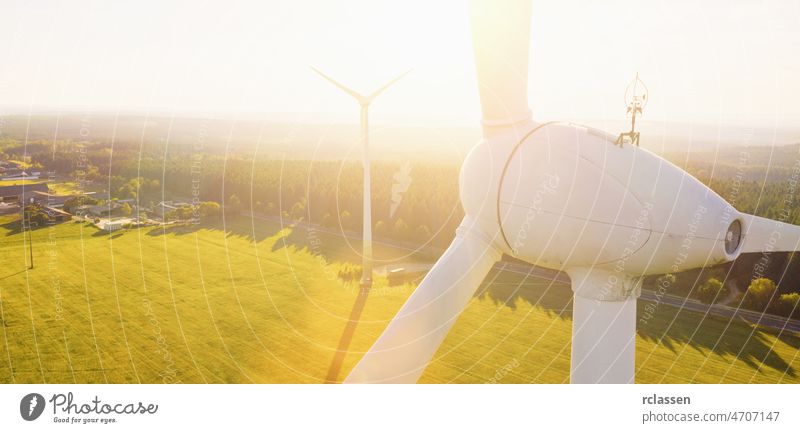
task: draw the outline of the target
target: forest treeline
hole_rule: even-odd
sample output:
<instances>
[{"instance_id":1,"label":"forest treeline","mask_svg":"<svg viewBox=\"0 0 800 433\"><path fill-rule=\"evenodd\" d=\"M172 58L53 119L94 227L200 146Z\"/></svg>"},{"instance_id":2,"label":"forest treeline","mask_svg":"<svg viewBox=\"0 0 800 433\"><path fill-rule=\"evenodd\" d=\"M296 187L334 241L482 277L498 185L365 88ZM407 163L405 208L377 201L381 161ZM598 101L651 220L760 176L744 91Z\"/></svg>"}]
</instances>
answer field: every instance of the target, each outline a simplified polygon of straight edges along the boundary
<instances>
[{"instance_id":1,"label":"forest treeline","mask_svg":"<svg viewBox=\"0 0 800 433\"><path fill-rule=\"evenodd\" d=\"M217 201L225 206L233 203L245 210L282 216L346 230L360 231L363 213L362 167L360 162L327 160L322 161L266 159L243 154L223 156L199 152L140 152L135 148L112 148L101 144L64 142L56 145L29 143L27 147L30 162L47 170L79 176L92 182L93 187L107 187L111 197L116 199L139 198L143 205L162 199L189 201L197 187L201 201ZM375 235L380 237L443 246L448 245L463 215L458 198L458 163L447 163L405 161L399 162L377 161L372 164L372 213ZM84 167L77 168L78 158L85 159Z\"/></svg>"}]
</instances>

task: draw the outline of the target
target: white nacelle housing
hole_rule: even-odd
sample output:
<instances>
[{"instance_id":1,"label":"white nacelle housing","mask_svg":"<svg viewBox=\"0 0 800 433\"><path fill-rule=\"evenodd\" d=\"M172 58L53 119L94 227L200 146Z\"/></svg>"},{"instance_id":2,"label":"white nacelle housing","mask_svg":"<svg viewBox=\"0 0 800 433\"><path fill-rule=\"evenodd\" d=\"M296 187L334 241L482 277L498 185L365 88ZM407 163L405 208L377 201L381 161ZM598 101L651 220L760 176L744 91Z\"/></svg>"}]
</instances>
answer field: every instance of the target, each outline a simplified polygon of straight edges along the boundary
<instances>
[{"instance_id":1,"label":"white nacelle housing","mask_svg":"<svg viewBox=\"0 0 800 433\"><path fill-rule=\"evenodd\" d=\"M571 124L551 123L521 126L513 132L497 136L478 145L464 163L461 175L462 203L468 215L474 216L481 228L503 252L540 266L560 270L591 267L634 276L672 272L712 265L735 259L740 250L742 216L722 198L689 174L656 155L636 146L616 146L612 137L603 132Z\"/></svg>"}]
</instances>

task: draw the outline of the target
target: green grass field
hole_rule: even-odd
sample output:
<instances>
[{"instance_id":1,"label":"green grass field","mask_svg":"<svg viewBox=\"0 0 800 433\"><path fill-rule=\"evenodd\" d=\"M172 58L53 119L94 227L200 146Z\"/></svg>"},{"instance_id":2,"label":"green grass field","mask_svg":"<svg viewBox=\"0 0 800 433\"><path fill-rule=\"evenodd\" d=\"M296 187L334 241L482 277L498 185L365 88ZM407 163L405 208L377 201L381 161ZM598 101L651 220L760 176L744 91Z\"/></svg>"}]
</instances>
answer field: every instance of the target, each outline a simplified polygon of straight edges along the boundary
<instances>
[{"instance_id":1,"label":"green grass field","mask_svg":"<svg viewBox=\"0 0 800 433\"><path fill-rule=\"evenodd\" d=\"M12 217L0 218L0 311L3 325L0 340L0 382L120 383L157 382L317 382L324 380L356 296L356 288L335 278L342 263L358 263L357 253L338 237L301 228L284 230L275 223L241 217L226 227L188 227L169 230L147 228L106 235L83 223L72 222L36 230L33 235L35 269L26 270L27 246ZM422 378L422 382L568 382L571 326L569 288L563 284L509 272L494 272L459 320ZM661 305L648 323L640 323L637 341L637 382L798 382L800 336L792 335L711 318ZM388 287L385 279L378 277L342 366L341 381L413 290L413 285ZM404 252L379 246L375 257L402 257ZM400 261L426 261L430 258L409 255Z\"/></svg>"},{"instance_id":2,"label":"green grass field","mask_svg":"<svg viewBox=\"0 0 800 433\"><path fill-rule=\"evenodd\" d=\"M62 195L77 194L81 192L76 182L72 181L61 181L57 182L52 182L48 185L51 192L58 195Z\"/></svg>"}]
</instances>

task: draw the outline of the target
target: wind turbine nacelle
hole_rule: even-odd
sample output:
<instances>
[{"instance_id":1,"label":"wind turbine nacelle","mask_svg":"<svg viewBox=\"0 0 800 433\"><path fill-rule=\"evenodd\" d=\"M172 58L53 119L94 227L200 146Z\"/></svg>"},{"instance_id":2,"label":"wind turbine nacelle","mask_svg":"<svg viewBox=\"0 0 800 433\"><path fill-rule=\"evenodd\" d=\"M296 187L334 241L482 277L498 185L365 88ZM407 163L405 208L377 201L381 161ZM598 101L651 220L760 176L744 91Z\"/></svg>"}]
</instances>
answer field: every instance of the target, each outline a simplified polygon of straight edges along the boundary
<instances>
[{"instance_id":1,"label":"wind turbine nacelle","mask_svg":"<svg viewBox=\"0 0 800 433\"><path fill-rule=\"evenodd\" d=\"M632 145L621 147L615 144L615 137L595 129L564 123L526 124L510 132L494 135L478 144L464 162L460 177L461 198L465 211L502 252L537 265L558 270L593 268L633 276L674 272L732 261L739 255L742 242L743 216L717 194L689 174L653 153Z\"/></svg>"}]
</instances>

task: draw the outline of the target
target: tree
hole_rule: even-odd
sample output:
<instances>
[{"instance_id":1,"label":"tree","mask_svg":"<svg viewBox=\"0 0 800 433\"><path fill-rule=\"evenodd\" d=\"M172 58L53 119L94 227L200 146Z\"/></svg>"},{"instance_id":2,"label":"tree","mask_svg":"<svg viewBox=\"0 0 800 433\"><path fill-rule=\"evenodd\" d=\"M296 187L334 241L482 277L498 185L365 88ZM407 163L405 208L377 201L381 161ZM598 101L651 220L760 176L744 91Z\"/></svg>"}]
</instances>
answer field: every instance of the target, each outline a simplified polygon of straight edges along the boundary
<instances>
[{"instance_id":1,"label":"tree","mask_svg":"<svg viewBox=\"0 0 800 433\"><path fill-rule=\"evenodd\" d=\"M161 187L160 181L157 179L151 179L150 181L146 183L147 190L151 192L155 192L160 191Z\"/></svg>"},{"instance_id":2,"label":"tree","mask_svg":"<svg viewBox=\"0 0 800 433\"><path fill-rule=\"evenodd\" d=\"M177 218L184 221L192 219L194 215L194 211L193 207L189 206L181 206L176 210Z\"/></svg>"},{"instance_id":3,"label":"tree","mask_svg":"<svg viewBox=\"0 0 800 433\"><path fill-rule=\"evenodd\" d=\"M98 167L90 165L91 166L88 166L84 172L84 175L85 179L95 181L103 180L104 176L100 173Z\"/></svg>"},{"instance_id":4,"label":"tree","mask_svg":"<svg viewBox=\"0 0 800 433\"><path fill-rule=\"evenodd\" d=\"M336 222L334 218L333 219L330 213L325 213L323 217L321 222L322 226L327 227L334 227L336 226Z\"/></svg>"},{"instance_id":5,"label":"tree","mask_svg":"<svg viewBox=\"0 0 800 433\"><path fill-rule=\"evenodd\" d=\"M794 293L783 294L774 302L771 309L773 313L786 317L791 317L800 318L800 311L797 310L800 308L800 294L793 292Z\"/></svg>"},{"instance_id":6,"label":"tree","mask_svg":"<svg viewBox=\"0 0 800 433\"><path fill-rule=\"evenodd\" d=\"M744 300L746 306L754 309L763 310L766 308L776 292L776 285L770 278L760 278L752 280L752 281L747 290Z\"/></svg>"},{"instance_id":7,"label":"tree","mask_svg":"<svg viewBox=\"0 0 800 433\"><path fill-rule=\"evenodd\" d=\"M85 205L96 205L99 201L89 196L84 195L80 195L71 198L65 201L63 206L63 210L69 213L73 213L74 209L80 206Z\"/></svg>"},{"instance_id":8,"label":"tree","mask_svg":"<svg viewBox=\"0 0 800 433\"><path fill-rule=\"evenodd\" d=\"M698 292L697 295L700 300L708 304L712 304L721 301L728 295L729 291L719 279L713 277L710 278L698 288Z\"/></svg>"},{"instance_id":9,"label":"tree","mask_svg":"<svg viewBox=\"0 0 800 433\"><path fill-rule=\"evenodd\" d=\"M297 219L298 220L302 218L306 215L306 211L304 203L303 203L299 201L292 206L291 213L293 219Z\"/></svg>"},{"instance_id":10,"label":"tree","mask_svg":"<svg viewBox=\"0 0 800 433\"><path fill-rule=\"evenodd\" d=\"M48 214L44 212L41 206L37 204L33 204L31 205L25 206L24 210L25 214L25 218L33 225L38 226L42 226L48 224L51 220Z\"/></svg>"},{"instance_id":11,"label":"tree","mask_svg":"<svg viewBox=\"0 0 800 433\"><path fill-rule=\"evenodd\" d=\"M425 225L420 225L417 229L415 235L415 240L421 243L423 243L429 241L431 237L431 233L427 226Z\"/></svg>"},{"instance_id":12,"label":"tree","mask_svg":"<svg viewBox=\"0 0 800 433\"><path fill-rule=\"evenodd\" d=\"M658 277L656 281L657 286L656 290L662 291L666 291L676 283L677 279L675 275L671 274L665 274Z\"/></svg>"},{"instance_id":13,"label":"tree","mask_svg":"<svg viewBox=\"0 0 800 433\"><path fill-rule=\"evenodd\" d=\"M800 253L794 252L785 253L785 266L779 271L781 276L778 276L778 288L779 292L786 293L792 292L795 288L800 287Z\"/></svg>"},{"instance_id":14,"label":"tree","mask_svg":"<svg viewBox=\"0 0 800 433\"><path fill-rule=\"evenodd\" d=\"M395 223L393 232L396 237L403 238L407 236L409 229L407 224L402 218L398 218Z\"/></svg>"},{"instance_id":15,"label":"tree","mask_svg":"<svg viewBox=\"0 0 800 433\"><path fill-rule=\"evenodd\" d=\"M229 198L224 205L224 210L226 214L238 214L241 210L241 202L239 198L236 194L232 194Z\"/></svg>"},{"instance_id":16,"label":"tree","mask_svg":"<svg viewBox=\"0 0 800 433\"><path fill-rule=\"evenodd\" d=\"M120 206L120 213L124 216L130 216L132 212L132 209L130 205L126 202Z\"/></svg>"},{"instance_id":17,"label":"tree","mask_svg":"<svg viewBox=\"0 0 800 433\"><path fill-rule=\"evenodd\" d=\"M221 207L219 203L211 201L200 202L198 211L201 217L206 218L214 218L218 217L221 213Z\"/></svg>"},{"instance_id":18,"label":"tree","mask_svg":"<svg viewBox=\"0 0 800 433\"><path fill-rule=\"evenodd\" d=\"M387 224L382 220L378 220L374 227L374 231L376 235L381 236L386 236L388 231L388 229Z\"/></svg>"},{"instance_id":19,"label":"tree","mask_svg":"<svg viewBox=\"0 0 800 433\"><path fill-rule=\"evenodd\" d=\"M338 278L346 282L357 281L361 277L362 271L362 266L346 263L338 270L337 274Z\"/></svg>"},{"instance_id":20,"label":"tree","mask_svg":"<svg viewBox=\"0 0 800 433\"><path fill-rule=\"evenodd\" d=\"M345 229L347 229L351 228L352 222L352 218L350 212L345 210L345 211L341 212L340 217L340 222L341 226Z\"/></svg>"},{"instance_id":21,"label":"tree","mask_svg":"<svg viewBox=\"0 0 800 433\"><path fill-rule=\"evenodd\" d=\"M141 184L141 178L134 178L124 183L117 188L117 197L125 199L126 198L137 198L138 194ZM115 176L111 179L118 182L126 179L119 176Z\"/></svg>"}]
</instances>

